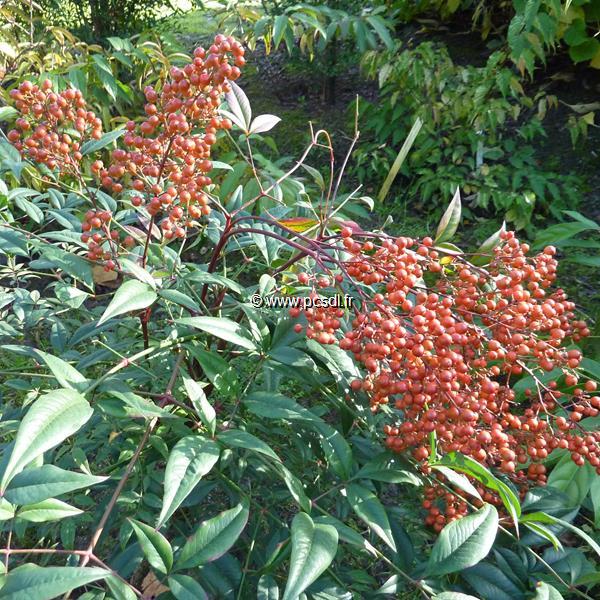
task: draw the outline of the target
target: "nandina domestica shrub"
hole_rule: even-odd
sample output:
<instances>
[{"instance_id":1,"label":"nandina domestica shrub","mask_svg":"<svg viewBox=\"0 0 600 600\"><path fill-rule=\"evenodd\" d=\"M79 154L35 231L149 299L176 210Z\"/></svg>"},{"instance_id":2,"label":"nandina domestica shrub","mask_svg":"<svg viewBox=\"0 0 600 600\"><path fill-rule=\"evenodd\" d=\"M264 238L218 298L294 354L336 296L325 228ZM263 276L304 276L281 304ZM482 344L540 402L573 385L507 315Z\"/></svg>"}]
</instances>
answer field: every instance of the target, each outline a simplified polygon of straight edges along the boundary
<instances>
[{"instance_id":1,"label":"nandina domestica shrub","mask_svg":"<svg viewBox=\"0 0 600 600\"><path fill-rule=\"evenodd\" d=\"M337 338L345 311L339 308L309 308L302 311L308 322L306 336L323 344L336 343L366 369L364 379L352 381L352 390L366 392L373 411L392 400L399 422L385 426L385 445L394 452L410 451L426 472L431 452L459 452L508 475L525 495L529 482L544 483L546 470L541 462L556 448L568 449L575 464L590 463L600 473L600 432L587 432L577 425L583 417L596 417L600 404L595 382L588 380L582 386L578 372L582 352L565 346L590 334L585 322L575 318L574 307L562 290L550 291L556 272L555 248L549 247L535 257L528 257L529 246L503 230L485 268L472 265L465 256L435 248L433 239L390 238L342 227L339 237L348 256L316 279L302 272L298 283L324 290L331 284L358 287L360 308L341 339ZM211 184L209 155L218 129L231 129L232 122L217 113L222 94L232 91L229 82L239 78L245 49L235 40L218 34L208 52L198 47L190 64L171 68L171 79L158 91L146 86L145 120L127 122L123 141L128 150L114 149L108 169L98 159L90 167L104 188L117 195L125 191L124 184L136 194L128 200L160 223L166 241L186 237L186 229L200 225L195 219L211 212L205 188ZM70 88L56 95L47 79L40 87L26 80L10 93L21 115L7 137L23 155L81 181L84 143L101 138L101 122L87 107L80 91ZM81 239L90 248L87 257L111 270L118 266L119 254L137 244L134 238L112 227L112 211L94 208L84 214ZM525 391L527 401L517 409L510 378L539 370L558 373L556 377ZM445 523L467 513L466 503L455 497L456 506L447 501L446 520L427 500L424 506L432 511L426 521L440 531ZM559 375L571 390L568 394L556 389ZM76 140L66 131L73 128L80 134ZM490 501L501 505L501 499L492 493ZM327 242L334 247L336 235ZM291 309L296 318L300 309Z\"/></svg>"},{"instance_id":2,"label":"nandina domestica shrub","mask_svg":"<svg viewBox=\"0 0 600 600\"><path fill-rule=\"evenodd\" d=\"M564 572L536 552L549 542L559 551L558 527L570 528L598 553L596 541L570 521L590 490L599 464L599 433L591 424L600 406L578 344L591 333L563 292L555 289L556 257L552 246L537 254L503 229L471 255L448 243L461 220L458 191L433 238L416 239L360 229L347 211L355 196L341 192L347 156L338 170L330 134L313 130L307 151L285 171L253 151L252 141L278 124L275 115L255 116L237 80L245 52L235 40L219 35L208 51L197 49L188 66L172 69L169 80L146 91L145 114L106 134L77 89L54 92L49 83L25 82L11 93L20 116L9 136L13 164L39 187L10 189L14 215L0 226L0 250L3 258L0 334L16 343L0 346L0 359L6 359L8 409L3 408L0 501L7 575L0 579L0 598L35 588L44 599L85 588L86 598L131 598L163 593L176 599L278 597L281 584L284 600L398 595L413 587L423 596L444 600L457 591L486 596L481 575L503 583L503 559L525 564L518 583L524 599L545 576L565 592ZM278 311L285 302L262 307L262 295L309 296L314 306ZM212 162L222 139L241 154L240 163ZM577 493L552 487L554 472L565 468L563 458ZM312 151L325 153L330 182L306 162ZM316 299L340 293L349 302L316 303ZM44 568L19 562L43 554ZM302 166L316 181L315 187L298 176ZM417 553L404 524L421 543Z\"/></svg>"}]
</instances>

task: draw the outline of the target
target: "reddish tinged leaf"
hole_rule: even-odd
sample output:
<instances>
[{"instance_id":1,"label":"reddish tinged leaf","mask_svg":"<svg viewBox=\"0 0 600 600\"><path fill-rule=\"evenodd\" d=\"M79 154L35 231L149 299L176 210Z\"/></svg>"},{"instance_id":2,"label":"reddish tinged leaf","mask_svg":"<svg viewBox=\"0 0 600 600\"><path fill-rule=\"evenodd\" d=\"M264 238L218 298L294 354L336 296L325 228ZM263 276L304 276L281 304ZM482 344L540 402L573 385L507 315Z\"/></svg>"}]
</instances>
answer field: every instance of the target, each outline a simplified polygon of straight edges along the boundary
<instances>
[{"instance_id":1,"label":"reddish tinged leaf","mask_svg":"<svg viewBox=\"0 0 600 600\"><path fill-rule=\"evenodd\" d=\"M287 219L283 219L276 221L282 226L297 232L303 232L313 227L319 223L316 219L305 217L295 217Z\"/></svg>"}]
</instances>

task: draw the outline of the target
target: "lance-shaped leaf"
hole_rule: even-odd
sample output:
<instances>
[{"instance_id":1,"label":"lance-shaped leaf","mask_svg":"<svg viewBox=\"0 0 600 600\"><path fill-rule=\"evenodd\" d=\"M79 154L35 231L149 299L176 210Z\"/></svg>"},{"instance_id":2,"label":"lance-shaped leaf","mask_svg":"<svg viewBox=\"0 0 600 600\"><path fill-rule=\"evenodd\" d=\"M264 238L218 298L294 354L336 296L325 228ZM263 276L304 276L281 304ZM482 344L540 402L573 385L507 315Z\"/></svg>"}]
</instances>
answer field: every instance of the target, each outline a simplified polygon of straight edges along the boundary
<instances>
[{"instance_id":1,"label":"lance-shaped leaf","mask_svg":"<svg viewBox=\"0 0 600 600\"><path fill-rule=\"evenodd\" d=\"M191 577L186 575L173 575L168 578L168 582L170 590L177 600L208 600L208 595L201 585Z\"/></svg>"},{"instance_id":2,"label":"lance-shaped leaf","mask_svg":"<svg viewBox=\"0 0 600 600\"><path fill-rule=\"evenodd\" d=\"M15 475L23 470L25 466L39 456L57 445L81 428L89 419L92 415L93 411L84 397L74 390L64 389L58 389L43 395L34 402L21 422L14 443L11 454L0 481L0 493L3 495L8 485Z\"/></svg>"},{"instance_id":3,"label":"lance-shaped leaf","mask_svg":"<svg viewBox=\"0 0 600 600\"><path fill-rule=\"evenodd\" d=\"M136 279L132 279L122 284L117 291L98 322L99 325L116 316L129 312L146 308L152 305L157 300L157 295L151 286Z\"/></svg>"},{"instance_id":4,"label":"lance-shaped leaf","mask_svg":"<svg viewBox=\"0 0 600 600\"><path fill-rule=\"evenodd\" d=\"M391 529L388 517L383 506L376 496L368 489L361 485L352 483L346 487L346 496L350 505L359 518L363 521L395 552L397 552L396 546Z\"/></svg>"},{"instance_id":5,"label":"lance-shaped leaf","mask_svg":"<svg viewBox=\"0 0 600 600\"><path fill-rule=\"evenodd\" d=\"M21 507L16 514L17 517L24 520L37 523L62 519L67 517L79 515L83 512L79 509L57 499L51 498L38 503Z\"/></svg>"},{"instance_id":6,"label":"lance-shaped leaf","mask_svg":"<svg viewBox=\"0 0 600 600\"><path fill-rule=\"evenodd\" d=\"M125 129L118 129L120 130L115 130L105 133L101 138L87 141L81 146L81 153L84 155L90 154L106 147L119 138L125 133Z\"/></svg>"},{"instance_id":7,"label":"lance-shaped leaf","mask_svg":"<svg viewBox=\"0 0 600 600\"><path fill-rule=\"evenodd\" d=\"M4 498L0 498L0 521L4 521L13 518L15 513L15 507L11 504Z\"/></svg>"},{"instance_id":8,"label":"lance-shaped leaf","mask_svg":"<svg viewBox=\"0 0 600 600\"><path fill-rule=\"evenodd\" d=\"M231 114L234 118L230 118L247 134L249 131L252 119L252 113L249 101L245 93L234 81L230 82L231 87L231 91L225 94L225 98L230 109Z\"/></svg>"},{"instance_id":9,"label":"lance-shaped leaf","mask_svg":"<svg viewBox=\"0 0 600 600\"><path fill-rule=\"evenodd\" d=\"M491 504L486 504L478 511L468 516L448 524L441 532L433 547L426 569L426 573L437 577L450 573L463 570L476 564L487 556L494 542L498 528L498 515L496 509Z\"/></svg>"},{"instance_id":10,"label":"lance-shaped leaf","mask_svg":"<svg viewBox=\"0 0 600 600\"><path fill-rule=\"evenodd\" d=\"M231 548L245 527L249 516L249 511L247 503L241 503L235 507L225 511L213 518L203 522L198 529L187 542L182 549L181 553L176 562L176 569L189 569L216 560Z\"/></svg>"},{"instance_id":11,"label":"lance-shaped leaf","mask_svg":"<svg viewBox=\"0 0 600 600\"><path fill-rule=\"evenodd\" d=\"M307 513L298 513L293 520L291 530L291 541L292 545L289 574L282 600L294 600L326 570L333 560L336 554L338 545L338 533L334 526L323 524L315 524Z\"/></svg>"},{"instance_id":12,"label":"lance-shaped leaf","mask_svg":"<svg viewBox=\"0 0 600 600\"><path fill-rule=\"evenodd\" d=\"M518 521L521 514L521 506L518 498L514 491L505 483L496 477L485 467L470 457L454 452L450 452L442 457L436 464L451 467L453 470L462 472L472 477L490 489L498 493L505 507L511 516L518 531Z\"/></svg>"},{"instance_id":13,"label":"lance-shaped leaf","mask_svg":"<svg viewBox=\"0 0 600 600\"><path fill-rule=\"evenodd\" d=\"M95 476L82 473L68 471L52 465L43 465L39 467L27 469L16 475L11 481L7 488L4 496L8 501L18 505L35 504L44 500L82 488L87 488L105 481L109 477Z\"/></svg>"},{"instance_id":14,"label":"lance-shaped leaf","mask_svg":"<svg viewBox=\"0 0 600 600\"><path fill-rule=\"evenodd\" d=\"M199 482L212 468L219 458L220 451L219 447L214 441L198 436L187 436L178 441L168 458L165 472L163 504L157 526L160 527L170 517Z\"/></svg>"},{"instance_id":15,"label":"lance-shaped leaf","mask_svg":"<svg viewBox=\"0 0 600 600\"><path fill-rule=\"evenodd\" d=\"M256 345L250 338L250 334L238 323L230 319L218 317L204 316L200 317L192 317L177 319L175 323L195 328L215 336L226 341L247 349L252 350L256 350Z\"/></svg>"},{"instance_id":16,"label":"lance-shaped leaf","mask_svg":"<svg viewBox=\"0 0 600 600\"><path fill-rule=\"evenodd\" d=\"M449 241L453 236L457 229L461 218L461 202L459 189L458 187L450 204L446 210L440 221L436 234L435 242L440 243Z\"/></svg>"},{"instance_id":17,"label":"lance-shaped leaf","mask_svg":"<svg viewBox=\"0 0 600 600\"><path fill-rule=\"evenodd\" d=\"M506 225L504 221L501 228L485 240L477 250L476 254L471 258L471 262L476 265L484 265L489 263L493 256L493 250L499 243L502 235L506 230Z\"/></svg>"},{"instance_id":18,"label":"lance-shaped leaf","mask_svg":"<svg viewBox=\"0 0 600 600\"><path fill-rule=\"evenodd\" d=\"M201 386L196 381L185 375L183 379L187 394L196 412L211 435L214 436L216 428L216 413L213 407L208 400Z\"/></svg>"},{"instance_id":19,"label":"lance-shaped leaf","mask_svg":"<svg viewBox=\"0 0 600 600\"><path fill-rule=\"evenodd\" d=\"M81 373L68 363L57 357L39 350L34 350L34 355L44 361L55 377L60 386L67 388L74 389L78 391L83 391L82 386L87 385L87 379Z\"/></svg>"},{"instance_id":20,"label":"lance-shaped leaf","mask_svg":"<svg viewBox=\"0 0 600 600\"><path fill-rule=\"evenodd\" d=\"M423 124L421 119L417 118L405 140L384 182L378 195L379 201L383 201L387 195L390 189L392 184L396 177L414 142Z\"/></svg>"},{"instance_id":21,"label":"lance-shaped leaf","mask_svg":"<svg viewBox=\"0 0 600 600\"><path fill-rule=\"evenodd\" d=\"M281 118L271 114L264 114L256 117L252 122L250 127L249 134L258 133L264 133L270 131L277 123L281 121Z\"/></svg>"},{"instance_id":22,"label":"lance-shaped leaf","mask_svg":"<svg viewBox=\"0 0 600 600\"><path fill-rule=\"evenodd\" d=\"M141 547L148 561L153 568L162 573L169 573L173 564L173 551L167 539L159 532L150 526L134 519L128 519L137 537Z\"/></svg>"},{"instance_id":23,"label":"lance-shaped leaf","mask_svg":"<svg viewBox=\"0 0 600 600\"><path fill-rule=\"evenodd\" d=\"M14 569L5 577L3 586L0 590L0 599L13 600L51 600L74 589L105 578L110 575L110 571L101 568L89 567L41 567L31 564L25 564Z\"/></svg>"}]
</instances>

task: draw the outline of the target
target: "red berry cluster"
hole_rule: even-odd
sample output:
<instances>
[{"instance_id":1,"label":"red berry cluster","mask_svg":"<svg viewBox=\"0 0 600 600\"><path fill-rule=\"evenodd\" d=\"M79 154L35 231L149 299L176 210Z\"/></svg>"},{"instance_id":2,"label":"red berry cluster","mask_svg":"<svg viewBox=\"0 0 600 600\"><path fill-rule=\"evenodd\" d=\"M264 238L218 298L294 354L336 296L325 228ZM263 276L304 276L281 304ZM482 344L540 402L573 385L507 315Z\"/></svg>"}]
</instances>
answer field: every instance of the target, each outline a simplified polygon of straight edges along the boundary
<instances>
[{"instance_id":1,"label":"red berry cluster","mask_svg":"<svg viewBox=\"0 0 600 600\"><path fill-rule=\"evenodd\" d=\"M165 239L182 238L186 236L186 228L195 225L194 220L210 213L209 198L204 189L212 182L207 174L212 168L210 154L217 130L231 128L231 121L219 116L218 109L223 94L231 90L230 82L240 77L240 68L245 64L244 49L235 39L218 34L208 51L197 47L192 62L182 68L172 67L169 79L159 91L150 86L145 87L145 119L138 124L129 120L123 140L127 149L117 149L112 152L110 165L106 168L101 159L91 163L91 170L104 187L116 194L123 192L126 187L135 191L130 203L149 214L153 222L160 217ZM16 122L17 128L9 132L8 138L22 154L83 182L81 145L86 138L98 139L102 136L101 122L92 111L86 111L86 103L80 91L70 88L58 93L52 93L52 83L46 79L40 87L26 80L10 93L21 116ZM134 238L110 229L112 215L109 211L97 209L96 198L92 196L91 201L96 209L86 213L82 226L82 241L88 245L88 259L102 261L108 271L115 268L120 249L130 249L135 243Z\"/></svg>"},{"instance_id":2,"label":"red berry cluster","mask_svg":"<svg viewBox=\"0 0 600 600\"><path fill-rule=\"evenodd\" d=\"M138 124L128 121L123 141L128 150L118 149L113 152L110 166L106 168L99 162L93 166L104 187L118 193L122 192L124 177L129 180L129 186L138 193L131 199L135 207L144 207L154 220L162 215L161 227L167 240L185 236L185 228L194 225L194 220L210 213L209 199L204 190L212 181L206 174L213 168L210 159L212 145L216 142L217 129L231 129L231 122L216 113L223 94L231 90L230 82L240 77L240 67L245 64L244 49L238 41L218 34L208 51L197 47L192 62L182 68L171 67L169 80L159 92L151 86L144 88L146 118Z\"/></svg>"},{"instance_id":3,"label":"red berry cluster","mask_svg":"<svg viewBox=\"0 0 600 600\"><path fill-rule=\"evenodd\" d=\"M46 79L40 87L29 81L22 82L19 87L10 91L10 97L14 100L16 109L22 114L16 121L16 129L10 130L7 136L9 140L23 155L52 169L57 168L62 172L73 175L79 172L79 164L82 158L81 145L85 138L99 139L102 134L102 123L93 112L86 110L86 103L80 91L72 88L56 93L52 91L52 82Z\"/></svg>"},{"instance_id":4,"label":"red berry cluster","mask_svg":"<svg viewBox=\"0 0 600 600\"><path fill-rule=\"evenodd\" d=\"M293 318L299 317L302 312L309 321L309 325L305 331L307 338L311 339L315 339L322 344L331 344L336 343L337 339L334 333L341 327L341 323L340 319L344 317L346 311L342 308L325 308L318 306L302 309L298 308L292 308L289 312ZM329 277L324 276L316 277L311 277L306 271L298 274L298 280L300 284L305 285L312 283L314 288L325 289L331 286L331 281ZM307 296L313 300L319 297L315 289ZM303 332L303 328L301 324L296 324L294 328L297 333ZM335 276L335 283L342 283L343 277L339 274Z\"/></svg>"},{"instance_id":5,"label":"red berry cluster","mask_svg":"<svg viewBox=\"0 0 600 600\"><path fill-rule=\"evenodd\" d=\"M585 322L576 319L574 308L562 290L549 291L556 276L555 248L551 247L530 258L528 245L518 241L512 232L503 233L486 269L472 265L461 255L440 254L429 237L421 241L403 237L376 241L375 236L362 235L363 241L354 240L351 229L342 230L342 243L349 257L338 266L363 294L365 289L373 290L339 341L340 348L351 352L367 374L351 383L352 389L369 395L372 411L389 402L395 407L396 423L385 426L386 446L394 452L410 451L429 473L430 435L435 434L439 453L457 451L502 472L523 489L532 482L545 483L546 469L541 463L555 447L568 449L577 465L588 461L600 474L600 431L586 432L577 422L599 414L600 402L594 380L583 381L578 371L582 358L580 350L565 348L568 340L577 341L590 334ZM334 343L341 327L338 309L325 308L303 312L308 322L307 335L323 343ZM447 518L463 515L463 498L447 503L451 514L430 513L431 525L445 523ZM510 386L521 376L533 376L532 388L526 391L522 402ZM542 372L556 372L550 381L539 379ZM430 495L443 494L436 485Z\"/></svg>"},{"instance_id":6,"label":"red berry cluster","mask_svg":"<svg viewBox=\"0 0 600 600\"><path fill-rule=\"evenodd\" d=\"M90 260L97 261L105 260L104 268L107 271L113 270L116 266L112 257L118 255L118 249L117 244L120 244L126 248L131 248L136 244L133 236L127 235L121 240L122 236L118 230L110 228L112 217L111 211L105 210L90 210L85 213L82 225L82 231L81 240L88 245L88 251L87 256ZM112 252L104 249L104 247L110 248Z\"/></svg>"}]
</instances>

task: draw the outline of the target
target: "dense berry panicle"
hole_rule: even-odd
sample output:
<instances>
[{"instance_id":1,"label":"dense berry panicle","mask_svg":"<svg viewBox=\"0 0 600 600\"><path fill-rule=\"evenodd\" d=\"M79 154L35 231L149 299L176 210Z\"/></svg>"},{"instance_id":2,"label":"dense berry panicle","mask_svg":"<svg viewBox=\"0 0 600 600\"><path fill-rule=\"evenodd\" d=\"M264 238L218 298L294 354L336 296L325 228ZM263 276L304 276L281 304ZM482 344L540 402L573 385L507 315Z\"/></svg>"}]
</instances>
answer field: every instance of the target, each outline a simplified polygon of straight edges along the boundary
<instances>
[{"instance_id":1,"label":"dense berry panicle","mask_svg":"<svg viewBox=\"0 0 600 600\"><path fill-rule=\"evenodd\" d=\"M111 165L97 171L103 186L118 194L122 190L124 181L138 193L131 202L137 207L144 207L153 219L162 218L160 225L167 240L186 237L185 228L194 226L194 220L210 213L209 199L204 189L212 182L207 174L212 168L210 157L217 130L231 128L231 121L218 115L218 110L223 94L231 90L230 82L240 77L240 67L244 65L244 48L234 38L217 35L209 50L196 48L193 61L182 68L172 67L169 79L159 91L150 86L144 88L146 118L139 123L128 122L123 140L127 150L118 149L113 152Z\"/></svg>"},{"instance_id":2,"label":"dense berry panicle","mask_svg":"<svg viewBox=\"0 0 600 600\"><path fill-rule=\"evenodd\" d=\"M75 176L79 173L82 156L80 151L82 143L87 139L99 139L102 134L102 124L93 111L87 110L85 100L79 90L70 88L60 92L53 92L51 80L46 80L39 86L29 81L22 82L19 87L10 91L10 96L21 115L16 121L16 128L8 132L8 139L23 155L50 168Z\"/></svg>"},{"instance_id":3,"label":"dense berry panicle","mask_svg":"<svg viewBox=\"0 0 600 600\"><path fill-rule=\"evenodd\" d=\"M441 255L429 237L419 241L409 238L357 241L350 232L342 231L342 244L350 257L339 266L363 294L369 289L370 297L355 314L349 329L341 334L341 311L330 308L305 310L307 336L324 344L338 343L364 367L365 377L352 382L352 390L366 392L373 411L389 402L396 410L397 421L385 427L385 445L394 452L410 452L429 474L430 435L434 433L441 454L457 451L502 472L524 491L531 482L546 483L546 469L541 463L555 447L568 449L578 466L587 461L600 473L600 432L581 429L579 420L599 414L600 397L594 395L596 382L582 380L578 370L582 357L580 351L566 346L590 334L586 324L576 318L574 307L562 290L550 291L558 268L553 246L530 258L528 244L520 243L511 231L504 233L486 268L475 267L459 255ZM460 495L448 496L441 486L435 486L427 493L424 508L431 508L427 522L439 530L448 521L465 514L468 507ZM534 375L531 389L526 389L524 401L518 398L511 386L520 376ZM448 512L442 514L431 499L444 496ZM539 378L543 372L555 372L555 376L544 384ZM568 393L557 390L559 379L564 382ZM488 500L499 503L499 499L482 490ZM299 277L300 284L310 281L306 272Z\"/></svg>"},{"instance_id":4,"label":"dense berry panicle","mask_svg":"<svg viewBox=\"0 0 600 600\"><path fill-rule=\"evenodd\" d=\"M181 68L172 66L169 79L159 91L150 85L145 88L145 118L138 123L129 120L123 139L125 149L119 148L112 152L109 166L98 159L91 164L91 171L103 187L116 195L131 189L135 193L129 200L132 206L150 216L152 223L159 221L165 239L185 238L187 228L194 226L199 218L211 212L206 187L212 183L207 174L212 168L211 148L216 141L217 129L231 129L231 122L217 113L223 94L231 90L230 82L237 79L245 62L243 46L231 37L218 34L208 50L196 48L192 62ZM86 139L99 139L102 134L101 121L88 109L80 91L72 88L59 93L52 92L52 83L46 80L40 87L26 80L10 93L21 116L16 122L16 129L9 132L8 138L22 154L60 173L83 181L81 146ZM88 246L88 259L104 262L105 270L115 268L119 252L130 248L137 242L132 236L117 229L111 229L112 213L97 209L93 194L90 200L96 209L86 213L82 226L82 239Z\"/></svg>"}]
</instances>

